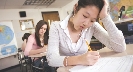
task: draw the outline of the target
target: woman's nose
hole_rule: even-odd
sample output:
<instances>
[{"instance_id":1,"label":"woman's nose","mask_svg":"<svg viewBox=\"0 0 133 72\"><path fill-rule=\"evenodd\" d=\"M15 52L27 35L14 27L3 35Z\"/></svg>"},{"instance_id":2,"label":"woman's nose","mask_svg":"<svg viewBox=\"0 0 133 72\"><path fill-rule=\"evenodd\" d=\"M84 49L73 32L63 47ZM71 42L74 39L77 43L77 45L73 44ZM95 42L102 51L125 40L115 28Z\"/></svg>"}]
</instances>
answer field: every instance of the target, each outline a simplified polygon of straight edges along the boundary
<instances>
[{"instance_id":1,"label":"woman's nose","mask_svg":"<svg viewBox=\"0 0 133 72\"><path fill-rule=\"evenodd\" d=\"M41 30L44 31L44 29Z\"/></svg>"},{"instance_id":2,"label":"woman's nose","mask_svg":"<svg viewBox=\"0 0 133 72\"><path fill-rule=\"evenodd\" d=\"M89 25L89 21L87 21L83 23L83 26L88 26Z\"/></svg>"}]
</instances>

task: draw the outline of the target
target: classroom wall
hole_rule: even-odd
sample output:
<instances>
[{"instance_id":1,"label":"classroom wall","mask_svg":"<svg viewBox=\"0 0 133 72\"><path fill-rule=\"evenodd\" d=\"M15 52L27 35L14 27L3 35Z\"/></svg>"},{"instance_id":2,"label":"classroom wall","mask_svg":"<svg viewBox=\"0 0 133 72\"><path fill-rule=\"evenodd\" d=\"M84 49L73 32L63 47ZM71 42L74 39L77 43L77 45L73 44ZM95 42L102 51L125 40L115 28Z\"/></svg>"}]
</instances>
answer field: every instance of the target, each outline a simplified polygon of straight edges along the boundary
<instances>
[{"instance_id":1,"label":"classroom wall","mask_svg":"<svg viewBox=\"0 0 133 72\"><path fill-rule=\"evenodd\" d=\"M13 25L16 38L17 42L18 49L19 48L20 48L22 43L22 39L21 39L24 33L32 31L33 34L35 31L34 29L27 30L23 31L21 31L20 26L19 20L32 19L33 19L34 23L34 25L36 25L38 21L43 19L42 16L41 12L50 11L59 11L59 9L2 9L4 10L0 10L0 21L12 21ZM27 17L21 18L20 19L19 12L20 11L26 11Z\"/></svg>"},{"instance_id":2,"label":"classroom wall","mask_svg":"<svg viewBox=\"0 0 133 72\"><path fill-rule=\"evenodd\" d=\"M77 0L73 0L73 1L61 8L61 11L63 15L61 15L62 19L63 19L68 15L67 12L71 13L73 10L74 5L79 1Z\"/></svg>"}]
</instances>

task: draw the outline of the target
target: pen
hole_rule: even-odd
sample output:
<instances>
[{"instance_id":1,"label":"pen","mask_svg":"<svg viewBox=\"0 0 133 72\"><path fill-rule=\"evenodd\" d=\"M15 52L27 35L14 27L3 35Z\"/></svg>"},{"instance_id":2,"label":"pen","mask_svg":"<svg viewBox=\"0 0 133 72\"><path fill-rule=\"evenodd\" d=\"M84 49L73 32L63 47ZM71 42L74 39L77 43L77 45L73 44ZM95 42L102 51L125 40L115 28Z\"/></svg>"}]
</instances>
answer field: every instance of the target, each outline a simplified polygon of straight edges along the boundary
<instances>
[{"instance_id":1,"label":"pen","mask_svg":"<svg viewBox=\"0 0 133 72\"><path fill-rule=\"evenodd\" d=\"M86 43L88 46L88 50L91 51L92 51L91 47L90 47L88 42L85 38Z\"/></svg>"}]
</instances>

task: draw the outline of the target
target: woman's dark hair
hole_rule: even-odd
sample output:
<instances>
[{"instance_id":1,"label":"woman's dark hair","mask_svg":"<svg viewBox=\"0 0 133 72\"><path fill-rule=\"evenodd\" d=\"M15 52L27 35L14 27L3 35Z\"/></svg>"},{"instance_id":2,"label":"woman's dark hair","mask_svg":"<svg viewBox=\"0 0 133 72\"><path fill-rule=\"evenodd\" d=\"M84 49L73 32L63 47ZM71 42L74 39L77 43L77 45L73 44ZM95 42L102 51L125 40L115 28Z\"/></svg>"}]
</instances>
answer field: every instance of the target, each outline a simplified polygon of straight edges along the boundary
<instances>
[{"instance_id":1,"label":"woman's dark hair","mask_svg":"<svg viewBox=\"0 0 133 72\"><path fill-rule=\"evenodd\" d=\"M82 8L85 8L87 6L95 6L99 9L99 13L101 11L104 5L104 1L102 0L78 0L78 6L76 7L76 11L79 11L81 7ZM74 14L74 11L71 13Z\"/></svg>"},{"instance_id":2,"label":"woman's dark hair","mask_svg":"<svg viewBox=\"0 0 133 72\"><path fill-rule=\"evenodd\" d=\"M28 37L32 34L28 33L25 33L22 38L23 42L25 38L27 41L28 39Z\"/></svg>"},{"instance_id":3,"label":"woman's dark hair","mask_svg":"<svg viewBox=\"0 0 133 72\"><path fill-rule=\"evenodd\" d=\"M43 47L45 45L49 44L48 43L49 35L48 37L49 33L49 27L48 23L43 20L40 20L37 24L35 30L35 37L37 45L41 47ZM43 42L44 40L44 45L42 46L41 43L39 35L39 31L43 25L47 25L47 28L45 33L44 34L44 39Z\"/></svg>"}]
</instances>

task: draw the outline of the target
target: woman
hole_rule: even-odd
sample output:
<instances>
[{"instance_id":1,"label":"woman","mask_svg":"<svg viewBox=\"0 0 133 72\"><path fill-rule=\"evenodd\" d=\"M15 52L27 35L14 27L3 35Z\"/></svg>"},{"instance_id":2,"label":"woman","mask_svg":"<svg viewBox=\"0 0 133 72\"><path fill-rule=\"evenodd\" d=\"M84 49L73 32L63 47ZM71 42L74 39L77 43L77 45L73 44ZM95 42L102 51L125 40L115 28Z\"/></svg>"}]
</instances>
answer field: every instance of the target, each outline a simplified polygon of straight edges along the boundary
<instances>
[{"instance_id":1,"label":"woman","mask_svg":"<svg viewBox=\"0 0 133 72\"><path fill-rule=\"evenodd\" d=\"M27 56L32 55L45 52L47 51L47 47L48 41L49 35L48 37L49 34L48 23L42 20L40 20L37 24L35 29L35 33L29 36L28 39L24 53L26 57ZM34 65L38 67L42 67L43 66L41 60L41 58L36 58L34 62ZM46 62L44 64L46 72L53 72L51 67L49 66L48 65Z\"/></svg>"},{"instance_id":2,"label":"woman","mask_svg":"<svg viewBox=\"0 0 133 72\"><path fill-rule=\"evenodd\" d=\"M47 55L47 59L50 66L54 66L56 67L63 66L82 65L94 65L98 60L100 56L98 51L88 51L88 48L85 39L89 42L90 42L92 35L106 46L116 52L123 52L126 48L126 46L124 38L122 32L118 30L114 23L110 17L110 16L108 13L108 4L106 0L78 0L78 2L79 3L75 4L74 9L72 15L67 16L63 21L59 22L54 22L51 24L49 38ZM99 17L102 21L105 28L105 29L98 23L96 21Z\"/></svg>"}]
</instances>

